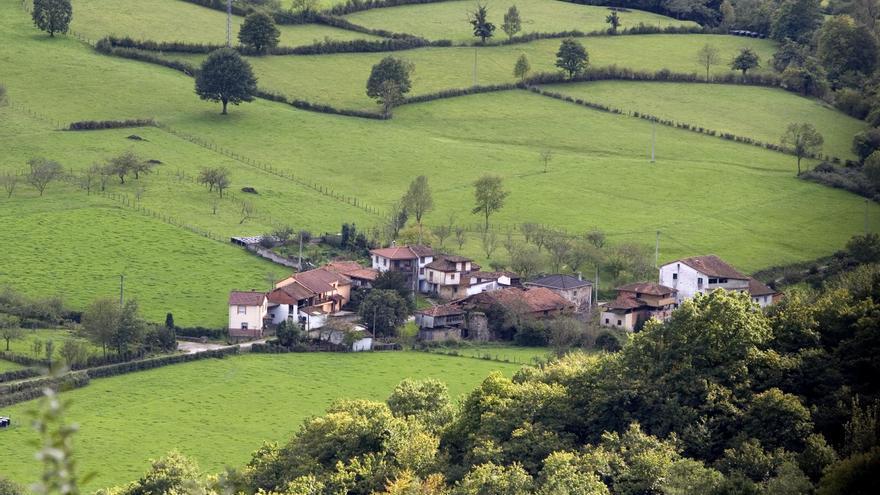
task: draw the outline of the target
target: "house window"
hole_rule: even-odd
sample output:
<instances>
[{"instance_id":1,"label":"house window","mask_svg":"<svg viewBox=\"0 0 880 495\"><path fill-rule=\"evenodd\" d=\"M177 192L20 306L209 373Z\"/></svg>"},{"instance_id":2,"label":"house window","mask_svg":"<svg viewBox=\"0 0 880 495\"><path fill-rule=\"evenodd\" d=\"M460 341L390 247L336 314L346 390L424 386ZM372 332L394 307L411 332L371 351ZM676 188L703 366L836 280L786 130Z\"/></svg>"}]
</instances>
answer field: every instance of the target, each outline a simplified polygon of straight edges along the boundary
<instances>
[{"instance_id":1,"label":"house window","mask_svg":"<svg viewBox=\"0 0 880 495\"><path fill-rule=\"evenodd\" d=\"M605 320L605 324L609 324L609 320L610 321L607 317Z\"/></svg>"},{"instance_id":2,"label":"house window","mask_svg":"<svg viewBox=\"0 0 880 495\"><path fill-rule=\"evenodd\" d=\"M424 274L425 272L424 268L420 268L419 272L420 274Z\"/></svg>"},{"instance_id":3,"label":"house window","mask_svg":"<svg viewBox=\"0 0 880 495\"><path fill-rule=\"evenodd\" d=\"M242 330L248 330L248 323L246 322L242 322L241 327Z\"/></svg>"},{"instance_id":4,"label":"house window","mask_svg":"<svg viewBox=\"0 0 880 495\"><path fill-rule=\"evenodd\" d=\"M617 320L617 326L621 326L622 322L621 320Z\"/></svg>"},{"instance_id":5,"label":"house window","mask_svg":"<svg viewBox=\"0 0 880 495\"><path fill-rule=\"evenodd\" d=\"M387 259L383 259L383 264L386 268L388 265L388 261Z\"/></svg>"},{"instance_id":6,"label":"house window","mask_svg":"<svg viewBox=\"0 0 880 495\"><path fill-rule=\"evenodd\" d=\"M728 281L728 279L724 278L719 278L718 281L718 283L722 283L721 284L729 282Z\"/></svg>"},{"instance_id":7,"label":"house window","mask_svg":"<svg viewBox=\"0 0 880 495\"><path fill-rule=\"evenodd\" d=\"M673 272L672 277L673 280L677 280L678 278L678 274Z\"/></svg>"},{"instance_id":8,"label":"house window","mask_svg":"<svg viewBox=\"0 0 880 495\"><path fill-rule=\"evenodd\" d=\"M238 305L237 308L237 314L246 314L246 306L240 305Z\"/></svg>"},{"instance_id":9,"label":"house window","mask_svg":"<svg viewBox=\"0 0 880 495\"><path fill-rule=\"evenodd\" d=\"M709 284L717 284L719 280L716 278L709 278L708 281Z\"/></svg>"},{"instance_id":10,"label":"house window","mask_svg":"<svg viewBox=\"0 0 880 495\"><path fill-rule=\"evenodd\" d=\"M699 276L697 280L698 286L702 286L703 284L703 278Z\"/></svg>"}]
</instances>

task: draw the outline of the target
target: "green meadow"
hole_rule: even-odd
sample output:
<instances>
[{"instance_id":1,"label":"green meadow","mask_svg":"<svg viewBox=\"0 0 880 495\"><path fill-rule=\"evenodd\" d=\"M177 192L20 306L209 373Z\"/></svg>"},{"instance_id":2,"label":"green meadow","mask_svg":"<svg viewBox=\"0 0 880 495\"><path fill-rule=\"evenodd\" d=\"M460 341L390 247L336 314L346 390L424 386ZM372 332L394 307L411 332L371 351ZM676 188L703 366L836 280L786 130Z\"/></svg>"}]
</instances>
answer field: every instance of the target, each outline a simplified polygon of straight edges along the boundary
<instances>
[{"instance_id":1,"label":"green meadow","mask_svg":"<svg viewBox=\"0 0 880 495\"><path fill-rule=\"evenodd\" d=\"M74 32L93 41L109 35L130 37L134 39L172 42L177 41L193 43L224 44L226 40L226 15L222 12L179 0L139 0L135 2L115 0L73 0L74 15L71 28ZM296 46L309 44L326 38L342 41L357 39L379 39L374 36L316 24L279 26L281 46ZM244 17L233 16L233 43L239 42L237 36Z\"/></svg>"},{"instance_id":2,"label":"green meadow","mask_svg":"<svg viewBox=\"0 0 880 495\"><path fill-rule=\"evenodd\" d=\"M17 364L6 360L0 359L0 373L8 371L17 370L23 368L23 366ZM2 348L5 349L5 346Z\"/></svg>"},{"instance_id":3,"label":"green meadow","mask_svg":"<svg viewBox=\"0 0 880 495\"><path fill-rule=\"evenodd\" d=\"M102 352L100 347L92 344L86 339L77 335L71 330L61 328L57 329L22 329L21 338L10 341L10 351L14 353L44 359L44 354L36 355L32 352L34 340L43 343L47 341L52 341L55 347L56 352L55 356L58 357L58 352L66 341L77 341L86 344L89 354L93 355L97 355ZM5 342L0 341L0 350L6 350ZM0 362L4 362L1 358Z\"/></svg>"},{"instance_id":4,"label":"green meadow","mask_svg":"<svg viewBox=\"0 0 880 495\"><path fill-rule=\"evenodd\" d=\"M296 98L330 104L344 108L377 109L377 105L366 96L365 86L371 67L387 54L381 53L352 53L305 56L278 56L248 57L255 70L260 88ZM474 84L474 56L477 60L477 83L483 85L516 82L512 69L521 53L526 55L534 72L556 72L555 61L560 39L546 39L529 43L505 46L434 48L425 48L396 52L392 55L414 63L412 94L417 95L453 88L467 88ZM580 39L589 53L591 65L597 67L616 65L633 69L654 71L666 68L677 72L704 73L696 60L696 52L707 43L718 47L721 59L726 63L712 67L712 74L730 73L729 62L741 47L751 47L764 60L770 59L774 50L774 43L768 40L716 35L628 35L615 37L589 37ZM167 54L168 58L199 64L205 55Z\"/></svg>"},{"instance_id":5,"label":"green meadow","mask_svg":"<svg viewBox=\"0 0 880 495\"><path fill-rule=\"evenodd\" d=\"M475 10L475 3L469 0L460 0L421 5L411 5L361 11L344 17L350 21L363 26L417 35L431 40L448 39L458 43L479 40L473 36L473 29L469 21L469 14ZM488 7L488 20L496 26L493 40L499 40L508 38L502 29L505 15L510 6L515 5L520 13L522 28L520 34L540 32L557 32L578 30L584 33L608 29L606 18L611 12L606 7L589 6L550 0L490 0L480 3ZM696 25L688 21L680 21L660 15L636 10L620 14L621 28L631 27L643 24L659 27L687 25Z\"/></svg>"},{"instance_id":6,"label":"green meadow","mask_svg":"<svg viewBox=\"0 0 880 495\"><path fill-rule=\"evenodd\" d=\"M468 358L449 357L416 352L390 352L386 353L325 353L270 355L247 355L218 360L204 360L92 381L87 387L62 394L71 402L66 417L82 426L73 441L80 472L96 472L96 477L82 489L86 492L136 479L148 468L148 459L157 458L174 449L195 459L207 472L219 472L226 466L242 466L263 440L283 442L293 434L305 418L322 413L334 400L342 398L384 400L403 378L436 378L446 383L453 398L461 398L495 369L511 376L518 365ZM23 484L36 481L40 475L40 467L31 454L36 433L28 427L29 412L38 404L32 401L0 410L0 415L9 416L18 424L10 430L0 432L4 452L16 454L3 456L3 474Z\"/></svg>"},{"instance_id":7,"label":"green meadow","mask_svg":"<svg viewBox=\"0 0 880 495\"><path fill-rule=\"evenodd\" d=\"M653 245L656 230L661 230L660 260L713 252L745 271L829 254L863 229L864 200L844 192L795 179L792 156L665 127L657 127L657 164L648 163L651 124L635 118L604 113L519 90L440 100L397 108L393 120L379 121L313 113L262 100L231 108L230 116L220 116L219 105L201 101L193 93L193 80L179 72L145 63L100 55L84 44L64 36L51 39L35 30L15 0L0 0L0 62L11 105L0 109L0 171L22 171L30 157L45 156L76 172L127 149L162 162L153 174L121 184L111 179L107 192L127 201L88 194L68 183L53 183L42 198L22 183L11 199L0 198L4 255L0 280L33 294L61 294L73 307L81 307L97 296L115 294L119 273L126 273L130 296L140 299L145 315L159 321L171 310L181 325L223 325L228 290L262 286L268 274L286 270L256 259L239 250L172 225L144 211L223 237L260 234L282 223L319 232L337 232L343 222L356 223L362 231L379 223L381 218L303 185L309 183L384 210L418 174L428 175L437 207L424 219L429 226L445 223L451 214L458 224L473 226L480 220L471 214L472 182L486 171L503 176L512 195L491 222L500 230L524 222L538 222L574 233L597 227L607 232L611 242L631 241ZM290 96L361 108L374 108L363 93L370 66L384 54L338 54L252 58L263 88L289 91ZM706 42L717 45L728 58L741 46L753 46L766 61L774 49L771 41L711 35L648 35L582 38L594 64L698 72L694 54ZM753 111L777 114L773 125L763 126L698 103L670 110L669 117L721 128L727 122L737 133L771 141L789 119L815 116L832 149L842 149L854 127L848 118L803 98L772 90L764 92ZM414 94L472 84L473 48L431 48L394 53L416 61ZM520 50L526 50L535 70L551 70L558 39L520 45L478 48L478 80L483 83L511 81L511 67ZM170 129L210 144L206 149L159 127L71 133L55 130L71 121L154 117ZM204 165L228 167L234 195L221 200L191 180ZM243 186L255 187L260 194L246 197L257 213L242 222L240 204ZM757 88L714 86L724 101L743 100L736 91L751 92ZM486 264L477 235L472 234L462 250ZM249 165L253 159L301 179L297 183ZM555 155L545 174L538 155L547 148ZM871 228L880 228L880 207L870 205ZM236 161L212 149L217 145L247 158ZM682 87L699 95L706 85ZM645 107L664 96L642 98ZM144 141L126 139L134 133Z\"/></svg>"},{"instance_id":8,"label":"green meadow","mask_svg":"<svg viewBox=\"0 0 880 495\"><path fill-rule=\"evenodd\" d=\"M574 97L624 110L650 114L663 118L693 124L707 128L778 144L787 125L794 122L808 122L814 125L825 138L822 153L846 159L854 157L851 148L852 136L866 128L866 122L845 115L821 100L801 97L793 93L775 88L733 85L614 81L603 82L548 85L547 89Z\"/></svg>"}]
</instances>

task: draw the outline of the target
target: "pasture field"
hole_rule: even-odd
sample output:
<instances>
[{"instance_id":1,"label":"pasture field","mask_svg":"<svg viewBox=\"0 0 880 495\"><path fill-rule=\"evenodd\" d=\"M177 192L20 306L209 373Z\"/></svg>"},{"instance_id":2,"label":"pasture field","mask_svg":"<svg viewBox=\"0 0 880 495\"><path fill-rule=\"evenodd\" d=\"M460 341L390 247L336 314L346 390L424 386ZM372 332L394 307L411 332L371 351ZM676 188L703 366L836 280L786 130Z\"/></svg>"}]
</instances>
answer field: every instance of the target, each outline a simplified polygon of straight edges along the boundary
<instances>
[{"instance_id":1,"label":"pasture field","mask_svg":"<svg viewBox=\"0 0 880 495\"><path fill-rule=\"evenodd\" d=\"M228 291L234 288L247 289L266 286L266 272L277 270L275 265L263 261L233 246L213 241L138 213L80 193L74 195L48 194L42 198L17 198L14 202L5 201L0 213L0 245L4 246L3 261L0 271L0 282L35 296L60 295L69 307L82 308L97 297L117 297L119 289L119 274L125 274L126 298L139 300L142 314L151 321L162 322L167 312L173 312L176 322L182 326L209 325L221 328L225 323Z\"/></svg>"},{"instance_id":2,"label":"pasture field","mask_svg":"<svg viewBox=\"0 0 880 495\"><path fill-rule=\"evenodd\" d=\"M207 472L219 472L226 466L242 466L264 440L284 442L293 434L305 418L322 413L331 402L340 398L384 400L402 379L410 377L416 379L435 378L447 383L452 398L459 398L479 383L494 369L510 375L519 367L515 365L481 360L432 355L418 352L390 352L386 353L325 353L270 355L247 355L218 360L204 360L92 381L89 386L62 394L72 402L66 418L82 425L73 442L80 472L96 471L97 477L82 489L89 493L99 488L136 479L148 468L148 459L159 457L174 449L194 458ZM37 404L33 401L0 410L0 415L19 419L17 427L0 433L4 451L17 453L3 458L3 474L21 483L35 482L40 474L39 465L29 453L35 434L27 425L28 414Z\"/></svg>"},{"instance_id":3,"label":"pasture field","mask_svg":"<svg viewBox=\"0 0 880 495\"><path fill-rule=\"evenodd\" d=\"M448 39L457 42L480 41L473 36L473 29L469 21L469 14L476 9L473 1L459 0L420 5L410 5L362 11L344 16L351 22L367 27L414 34L431 40ZM605 7L580 5L552 0L489 0L481 3L488 7L488 20L497 26L492 41L508 39L502 28L504 16L510 6L516 5L522 20L522 34L538 32L557 32L577 30L584 32L607 30L606 16L611 12ZM641 23L659 27L688 25L695 26L693 22L676 20L662 15L634 10L627 13L621 13L621 28L636 26Z\"/></svg>"},{"instance_id":4,"label":"pasture field","mask_svg":"<svg viewBox=\"0 0 880 495\"><path fill-rule=\"evenodd\" d=\"M535 359L545 359L551 355L551 349L544 347L526 347L511 345L498 345L486 344L484 345L479 345L456 348L442 348L432 351L435 353L457 354L459 356L477 359L484 359L487 355L491 360L500 361L506 361L517 364L529 364L533 363Z\"/></svg>"},{"instance_id":5,"label":"pasture field","mask_svg":"<svg viewBox=\"0 0 880 495\"><path fill-rule=\"evenodd\" d=\"M547 89L571 96L625 110L651 114L663 118L693 124L723 132L755 138L765 142L778 143L787 125L796 122L808 122L814 125L824 137L823 153L846 159L855 159L851 150L852 136L864 129L867 124L863 121L847 116L821 100L801 97L793 93L774 88L736 85L717 85L653 82L601 81L602 82L548 85Z\"/></svg>"},{"instance_id":6,"label":"pasture field","mask_svg":"<svg viewBox=\"0 0 880 495\"><path fill-rule=\"evenodd\" d=\"M74 13L71 30L93 41L109 35L130 37L134 39L171 42L178 41L193 43L222 44L226 43L226 15L222 12L179 0L139 0L134 2L115 0L72 0ZM296 46L310 44L327 38L340 41L359 39L380 39L376 36L315 24L299 25L280 25L280 46ZM233 16L233 43L238 43L238 33L244 17Z\"/></svg>"},{"instance_id":7,"label":"pasture field","mask_svg":"<svg viewBox=\"0 0 880 495\"><path fill-rule=\"evenodd\" d=\"M4 360L5 359L0 359L0 373L8 371L17 370L25 367L20 365L19 364ZM1 348L5 349L5 345Z\"/></svg>"},{"instance_id":8,"label":"pasture field","mask_svg":"<svg viewBox=\"0 0 880 495\"><path fill-rule=\"evenodd\" d=\"M10 351L19 354L44 359L45 355L34 356L32 352L32 344L36 339L44 343L49 340L53 341L56 351L56 359L60 349L64 342L71 340L82 342L86 344L90 355L99 355L102 351L100 347L92 344L86 339L77 335L72 331L68 329L59 328L57 329L23 329L21 339L10 341ZM2 345L0 349L5 350L5 342L0 341Z\"/></svg>"},{"instance_id":9,"label":"pasture field","mask_svg":"<svg viewBox=\"0 0 880 495\"><path fill-rule=\"evenodd\" d=\"M372 66L388 54L384 53L351 53L307 56L276 56L248 57L258 78L258 85L263 89L283 94L289 97L330 104L338 107L377 110L379 106L365 94L365 85ZM547 39L518 45L478 47L426 48L396 52L391 55L413 62L412 95L431 93L446 89L471 87L474 83L474 57L477 53L477 84L484 85L515 82L513 68L520 54L526 54L533 72L557 72L555 55L562 40ZM773 41L722 35L629 35L613 37L589 37L579 39L589 53L591 66L600 67L615 65L632 69L655 71L665 68L678 72L704 74L696 59L696 52L707 43L718 47L723 63L711 68L713 74L730 73L729 62L741 47L752 47L764 61L771 57L775 46ZM186 61L198 66L206 55L195 54L166 54L167 58Z\"/></svg>"},{"instance_id":10,"label":"pasture field","mask_svg":"<svg viewBox=\"0 0 880 495\"><path fill-rule=\"evenodd\" d=\"M443 223L454 213L458 224L475 224L480 220L470 213L471 183L485 171L502 175L511 194L503 210L491 220L499 228L531 221L577 232L596 227L606 230L611 242L628 241L653 244L656 229L661 231L661 260L713 251L745 271L829 254L862 229L863 200L853 195L795 179L793 157L680 130L657 127L658 164L647 164L651 124L638 119L607 114L521 91L476 95L400 107L391 121L377 121L314 113L262 100L232 108L229 116L220 116L219 105L200 101L193 93L193 80L177 71L144 63L100 55L71 38L40 35L14 0L0 0L0 58L12 105L0 110L0 170L21 170L32 156L47 156L77 171L128 147L163 162L156 173L123 186L113 182L109 191L132 196L143 186L142 206L218 234L259 234L281 222L318 231L336 232L342 222L356 222L361 230L378 223L377 217L154 128L74 133L50 130L71 121L154 117L171 128L224 147L383 209L402 195L412 177L426 173L434 191L436 209L424 219L429 226ZM119 271L126 270L129 284L141 284L143 313L159 321L170 308L182 325L222 325L226 293L230 288L259 287L273 266L250 257L238 250L194 235L68 185L52 184L43 199L24 184L4 205L4 241L14 241L9 263L0 268L0 283L13 283L29 293L62 293L71 304L82 305L98 295L115 295ZM767 59L772 42L725 36L651 35L582 40L589 47L619 43L618 63L653 69L680 62L678 70L697 71L692 55L705 42L725 43L731 54L742 43L753 43ZM236 189L249 184L261 192L253 201L260 215L241 224L237 209L227 202L211 214L212 195L199 185L174 179L178 169L192 177L204 165L228 166ZM349 85L345 57L366 58L382 54L335 55L340 77L327 79L328 90ZM558 39L514 46L480 48L479 53L546 45L550 65ZM462 253L487 262L474 233ZM545 148L555 152L549 172L544 173L537 155ZM264 61L315 60L323 64L324 57L264 57ZM353 86L361 95L370 63L366 63ZM880 228L880 207L870 205L871 228ZM22 107L45 116L45 121L29 117ZM132 133L147 139L141 143L124 139ZM317 82L302 86L304 92L319 87ZM399 52L407 57L430 50ZM470 49L430 49L443 53Z\"/></svg>"}]
</instances>

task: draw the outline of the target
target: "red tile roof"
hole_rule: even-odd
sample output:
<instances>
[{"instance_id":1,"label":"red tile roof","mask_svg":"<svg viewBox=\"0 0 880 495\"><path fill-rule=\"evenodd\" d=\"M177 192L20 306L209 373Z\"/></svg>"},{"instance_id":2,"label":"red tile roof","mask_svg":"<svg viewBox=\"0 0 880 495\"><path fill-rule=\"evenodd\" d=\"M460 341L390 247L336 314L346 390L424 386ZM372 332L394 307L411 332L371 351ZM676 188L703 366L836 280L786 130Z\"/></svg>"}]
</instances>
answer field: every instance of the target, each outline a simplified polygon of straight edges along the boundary
<instances>
[{"instance_id":1,"label":"red tile roof","mask_svg":"<svg viewBox=\"0 0 880 495\"><path fill-rule=\"evenodd\" d=\"M443 304L445 305L434 306L418 312L423 315L435 317L441 316L445 316L463 314L464 310L459 306L455 304Z\"/></svg>"},{"instance_id":2,"label":"red tile roof","mask_svg":"<svg viewBox=\"0 0 880 495\"><path fill-rule=\"evenodd\" d=\"M317 295L317 294L296 282L292 283L274 290L268 294L268 298L271 303L282 304L297 305L299 301L308 299Z\"/></svg>"},{"instance_id":3,"label":"red tile roof","mask_svg":"<svg viewBox=\"0 0 880 495\"><path fill-rule=\"evenodd\" d=\"M778 293L768 286L757 280L753 278L749 278L749 292L752 297L762 296L767 295L774 295Z\"/></svg>"},{"instance_id":4,"label":"red tile roof","mask_svg":"<svg viewBox=\"0 0 880 495\"><path fill-rule=\"evenodd\" d=\"M377 278L379 273L377 270L363 267L358 263L354 261L334 261L323 267L328 270L348 276L349 278L353 278L372 281Z\"/></svg>"},{"instance_id":5,"label":"red tile roof","mask_svg":"<svg viewBox=\"0 0 880 495\"><path fill-rule=\"evenodd\" d=\"M661 285L657 283L649 282L641 282L625 285L617 288L616 290L620 292L629 292L659 296L675 294L677 291L676 289Z\"/></svg>"},{"instance_id":6,"label":"red tile roof","mask_svg":"<svg viewBox=\"0 0 880 495\"><path fill-rule=\"evenodd\" d=\"M317 293L322 293L331 292L336 289L331 285L338 282L338 285L347 285L351 283L350 279L344 275L322 268L320 268L299 273L293 275L294 279L300 284L306 288Z\"/></svg>"},{"instance_id":7,"label":"red tile roof","mask_svg":"<svg viewBox=\"0 0 880 495\"><path fill-rule=\"evenodd\" d=\"M644 303L634 298L628 297L620 296L613 301L609 302L605 307L610 310L621 309L619 310L634 309L640 307L644 305Z\"/></svg>"},{"instance_id":8,"label":"red tile roof","mask_svg":"<svg viewBox=\"0 0 880 495\"><path fill-rule=\"evenodd\" d=\"M749 278L742 274L715 255L706 255L681 259L673 263L679 262L687 265L707 275L707 276L741 280L745 280Z\"/></svg>"},{"instance_id":9,"label":"red tile roof","mask_svg":"<svg viewBox=\"0 0 880 495\"><path fill-rule=\"evenodd\" d=\"M427 264L426 267L435 270L445 272L457 272L456 265L459 263L465 264L472 261L471 259L459 256L441 255L432 261L433 262Z\"/></svg>"},{"instance_id":10,"label":"red tile roof","mask_svg":"<svg viewBox=\"0 0 880 495\"><path fill-rule=\"evenodd\" d=\"M434 255L433 251L430 247L415 245L413 246L394 246L386 248L374 249L370 251L370 253L392 260L410 260L422 257L430 257Z\"/></svg>"},{"instance_id":11,"label":"red tile roof","mask_svg":"<svg viewBox=\"0 0 880 495\"><path fill-rule=\"evenodd\" d=\"M261 306L266 298L266 294L262 292L248 291L231 291L229 297L229 305L244 306Z\"/></svg>"},{"instance_id":12,"label":"red tile roof","mask_svg":"<svg viewBox=\"0 0 880 495\"><path fill-rule=\"evenodd\" d=\"M542 287L535 287L526 289L511 287L477 294L469 298L478 303L481 301L494 302L506 306L520 304L524 304L528 307L530 312L539 312L555 310L563 310L572 307L571 303L549 289Z\"/></svg>"}]
</instances>

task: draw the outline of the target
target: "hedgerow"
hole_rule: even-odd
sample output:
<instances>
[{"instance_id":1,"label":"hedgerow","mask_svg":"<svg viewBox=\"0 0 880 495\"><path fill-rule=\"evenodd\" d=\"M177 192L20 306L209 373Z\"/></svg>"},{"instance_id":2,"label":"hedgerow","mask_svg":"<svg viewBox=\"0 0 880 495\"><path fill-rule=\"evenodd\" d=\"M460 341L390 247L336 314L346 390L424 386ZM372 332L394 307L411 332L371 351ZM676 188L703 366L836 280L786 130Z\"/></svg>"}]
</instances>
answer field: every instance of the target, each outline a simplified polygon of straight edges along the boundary
<instances>
[{"instance_id":1,"label":"hedgerow","mask_svg":"<svg viewBox=\"0 0 880 495\"><path fill-rule=\"evenodd\" d=\"M116 120L94 121L79 121L69 124L67 129L73 131L96 130L141 127L156 126L155 119L129 119L127 120Z\"/></svg>"},{"instance_id":2,"label":"hedgerow","mask_svg":"<svg viewBox=\"0 0 880 495\"><path fill-rule=\"evenodd\" d=\"M3 383L30 378L38 376L42 373L40 369L36 368L24 368L22 369L12 370L0 373L0 383Z\"/></svg>"},{"instance_id":3,"label":"hedgerow","mask_svg":"<svg viewBox=\"0 0 880 495\"><path fill-rule=\"evenodd\" d=\"M338 4L323 12L340 16L371 9L392 7L406 5L426 4L443 2L449 0L348 0L343 4Z\"/></svg>"}]
</instances>

